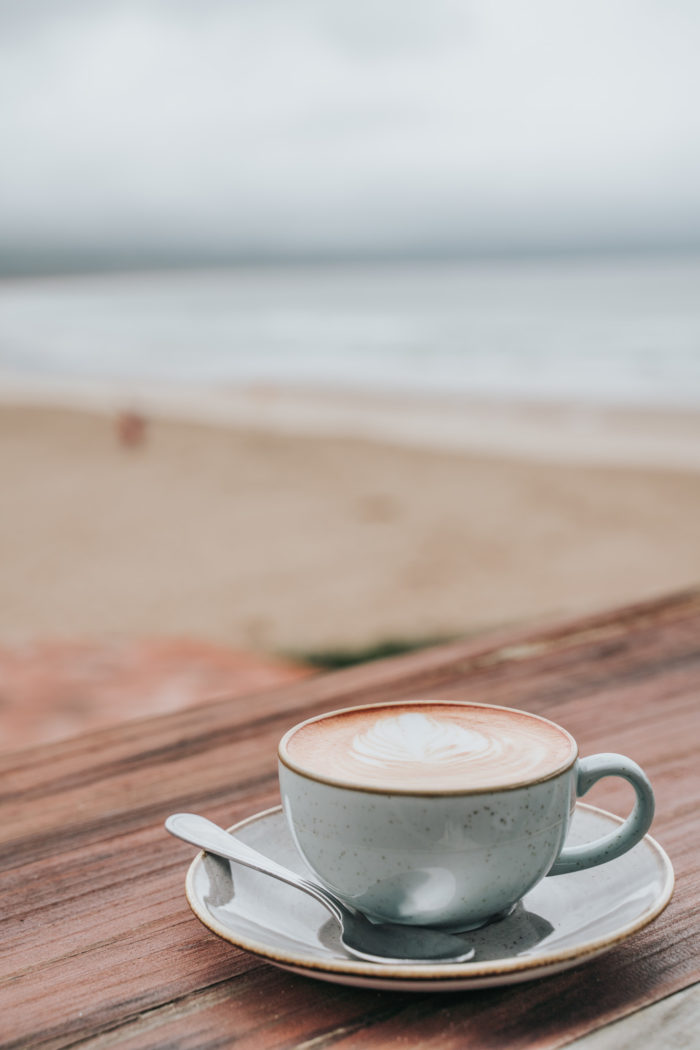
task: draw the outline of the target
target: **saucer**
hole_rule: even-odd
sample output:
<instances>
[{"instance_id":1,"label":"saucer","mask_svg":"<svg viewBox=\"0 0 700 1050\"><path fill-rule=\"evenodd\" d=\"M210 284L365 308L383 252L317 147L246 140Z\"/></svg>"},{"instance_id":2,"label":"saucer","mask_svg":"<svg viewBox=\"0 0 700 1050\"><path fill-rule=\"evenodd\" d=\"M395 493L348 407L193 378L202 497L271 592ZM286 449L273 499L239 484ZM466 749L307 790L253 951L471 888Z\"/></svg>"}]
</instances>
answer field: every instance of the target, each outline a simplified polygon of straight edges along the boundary
<instances>
[{"instance_id":1,"label":"saucer","mask_svg":"<svg viewBox=\"0 0 700 1050\"><path fill-rule=\"evenodd\" d=\"M638 931L660 914L671 897L674 881L673 868L664 850L648 834L632 850L615 860L584 871L546 878L527 894L508 917L460 936L476 950L472 961L455 964L382 964L365 962L349 956L340 944L336 924L326 910L311 897L270 877L203 852L191 863L186 880L186 895L193 912L202 923L221 938L284 969L334 983L392 990L450 991L510 984L553 974L594 958ZM280 806L255 815L229 829L243 841L297 873L309 874L292 840ZM567 844L579 844L606 834L622 823L621 819L597 808L577 802Z\"/></svg>"}]
</instances>

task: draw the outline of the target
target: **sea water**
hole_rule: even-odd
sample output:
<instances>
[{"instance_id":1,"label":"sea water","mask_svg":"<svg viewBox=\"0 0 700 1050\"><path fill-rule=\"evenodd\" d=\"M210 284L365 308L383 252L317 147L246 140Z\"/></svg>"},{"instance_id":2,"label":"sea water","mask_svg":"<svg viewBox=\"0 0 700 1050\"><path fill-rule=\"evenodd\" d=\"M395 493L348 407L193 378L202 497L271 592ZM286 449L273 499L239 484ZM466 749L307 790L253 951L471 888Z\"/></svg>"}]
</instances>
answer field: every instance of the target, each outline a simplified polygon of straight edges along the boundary
<instances>
[{"instance_id":1,"label":"sea water","mask_svg":"<svg viewBox=\"0 0 700 1050\"><path fill-rule=\"evenodd\" d=\"M700 257L488 262L260 267L4 280L0 285L0 375L47 380L120 380L234 388L249 385L450 393L477 397L665 407L700 407Z\"/></svg>"}]
</instances>

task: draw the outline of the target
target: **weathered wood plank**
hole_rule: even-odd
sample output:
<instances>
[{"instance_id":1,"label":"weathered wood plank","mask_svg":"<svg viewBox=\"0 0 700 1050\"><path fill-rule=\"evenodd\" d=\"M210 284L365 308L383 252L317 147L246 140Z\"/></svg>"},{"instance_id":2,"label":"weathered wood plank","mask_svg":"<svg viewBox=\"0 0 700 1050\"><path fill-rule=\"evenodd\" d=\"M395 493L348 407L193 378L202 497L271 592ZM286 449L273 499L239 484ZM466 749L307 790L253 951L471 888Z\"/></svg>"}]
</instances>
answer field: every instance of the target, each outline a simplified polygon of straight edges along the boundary
<instances>
[{"instance_id":1,"label":"weathered wood plank","mask_svg":"<svg viewBox=\"0 0 700 1050\"><path fill-rule=\"evenodd\" d=\"M581 1038L570 1045L570 1050L639 1050L640 1046L664 1048L662 1050L695 1050L700 1044L700 985L696 985L668 997L606 1027Z\"/></svg>"},{"instance_id":2,"label":"weathered wood plank","mask_svg":"<svg viewBox=\"0 0 700 1050\"><path fill-rule=\"evenodd\" d=\"M700 591L579 621L470 641L310 680L245 700L225 701L4 757L0 762L0 875L1 881L0 979L4 979L0 1030L3 1047L57 1050L67 1047L181 1048L234 1045L238 1047L441 1047L556 1047L697 981L700 885L695 856L700 805ZM162 832L164 816L177 809L197 809L226 824L277 802L275 747L284 728L314 712L380 698L412 698L428 695L510 704L546 714L576 734L583 753L619 749L642 763L654 781L659 805L653 832L671 855L677 874L676 896L660 920L595 963L533 984L448 996L383 993L327 985L284 973L217 940L188 913L182 881L192 850ZM628 806L627 786L612 781L591 792L591 800L617 810Z\"/></svg>"}]
</instances>

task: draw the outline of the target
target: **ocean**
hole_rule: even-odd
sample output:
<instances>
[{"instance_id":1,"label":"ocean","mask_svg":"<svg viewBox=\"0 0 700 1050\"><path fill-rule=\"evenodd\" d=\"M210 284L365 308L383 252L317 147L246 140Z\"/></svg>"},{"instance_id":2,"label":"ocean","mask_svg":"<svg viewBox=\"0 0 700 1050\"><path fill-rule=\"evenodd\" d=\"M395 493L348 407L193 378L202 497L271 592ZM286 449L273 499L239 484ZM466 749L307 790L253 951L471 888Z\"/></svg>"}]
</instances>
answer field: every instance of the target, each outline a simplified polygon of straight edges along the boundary
<instances>
[{"instance_id":1,"label":"ocean","mask_svg":"<svg viewBox=\"0 0 700 1050\"><path fill-rule=\"evenodd\" d=\"M623 259L575 259L466 263L261 267L4 280L0 285L0 388L12 382L60 384L63 388L85 381L153 386L162 383L185 389L233 389L252 386L462 394L475 398L648 407L700 408L700 257L640 258Z\"/></svg>"}]
</instances>

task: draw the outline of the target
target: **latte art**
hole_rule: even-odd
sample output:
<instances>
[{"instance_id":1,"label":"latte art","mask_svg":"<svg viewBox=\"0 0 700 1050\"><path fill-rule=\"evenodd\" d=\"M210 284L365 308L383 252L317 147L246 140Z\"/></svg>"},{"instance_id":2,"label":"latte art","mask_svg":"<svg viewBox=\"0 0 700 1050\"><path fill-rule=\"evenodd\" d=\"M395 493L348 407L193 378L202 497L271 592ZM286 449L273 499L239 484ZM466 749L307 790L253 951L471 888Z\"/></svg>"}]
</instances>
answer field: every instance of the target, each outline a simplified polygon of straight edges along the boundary
<instances>
[{"instance_id":1,"label":"latte art","mask_svg":"<svg viewBox=\"0 0 700 1050\"><path fill-rule=\"evenodd\" d=\"M467 759L489 751L491 744L483 734L468 729L455 722L435 718L419 712L406 712L397 716L380 718L366 731L355 736L348 753L348 758L380 768L417 763L434 765L442 768L455 763L461 764Z\"/></svg>"},{"instance_id":2,"label":"latte art","mask_svg":"<svg viewBox=\"0 0 700 1050\"><path fill-rule=\"evenodd\" d=\"M469 790L513 785L552 775L575 760L575 744L563 729L544 719L510 709L471 704L418 702L356 709L334 713L302 724L283 742L291 759L312 775L334 782L378 789L438 791Z\"/></svg>"}]
</instances>

